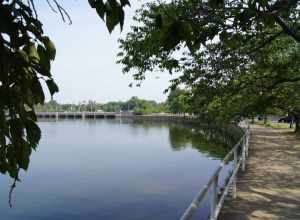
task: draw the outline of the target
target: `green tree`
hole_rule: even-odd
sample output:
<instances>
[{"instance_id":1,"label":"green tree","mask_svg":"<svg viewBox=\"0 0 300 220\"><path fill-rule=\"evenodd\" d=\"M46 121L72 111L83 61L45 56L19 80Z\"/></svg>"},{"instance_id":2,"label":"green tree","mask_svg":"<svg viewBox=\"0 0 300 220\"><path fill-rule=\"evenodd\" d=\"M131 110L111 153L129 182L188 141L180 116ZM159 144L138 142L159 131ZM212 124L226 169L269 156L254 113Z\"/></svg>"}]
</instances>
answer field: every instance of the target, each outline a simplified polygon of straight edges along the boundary
<instances>
[{"instance_id":1,"label":"green tree","mask_svg":"<svg viewBox=\"0 0 300 220\"><path fill-rule=\"evenodd\" d=\"M249 58L247 66L241 69L235 64L230 66L221 66L221 70L216 70L222 77L213 77L210 75L209 81L205 79L196 82L194 81L189 82L193 92L191 98L194 108L200 114L207 113L211 118L227 120L238 120L244 117L251 117L258 114L265 114L272 109L279 109L284 112L292 114L296 117L299 106L299 100L298 89L300 77L299 66L299 59L300 51L299 44L293 40L286 38L278 38L259 52ZM210 65L216 65L215 61ZM221 61L226 63L226 59Z\"/></svg>"},{"instance_id":2,"label":"green tree","mask_svg":"<svg viewBox=\"0 0 300 220\"><path fill-rule=\"evenodd\" d=\"M119 63L123 64L125 73L135 71L133 77L139 84L146 76L146 72L156 70L173 72L181 72L180 76L172 81L170 88L174 89L181 85L185 86L189 91L190 111L196 113L204 118L213 120L232 121L266 112L268 108L272 108L279 105L283 93L288 100L292 95L283 92L286 87L294 87L299 80L298 73L299 65L295 61L298 57L299 52L298 48L299 34L297 27L299 26L299 4L296 0L288 3L281 1L256 1L240 2L232 1L220 2L219 6L213 1L206 2L188 0L184 1L173 1L169 3L153 3L145 4L136 14L135 19L137 23L126 37L120 41ZM292 102L294 110L297 102Z\"/></svg>"},{"instance_id":3,"label":"green tree","mask_svg":"<svg viewBox=\"0 0 300 220\"><path fill-rule=\"evenodd\" d=\"M24 4L23 1L0 1L0 8L0 88L0 152L0 171L3 173L9 172L10 176L17 179L19 169L27 169L29 162L29 156L32 150L36 148L40 138L41 134L39 127L35 124L36 118L34 108L36 104L44 103L44 93L41 85L41 81L45 81L51 94L57 92L58 88L53 80L50 70L51 61L55 59L56 50L50 39L43 33L42 24L37 18L35 13L30 6Z\"/></svg>"},{"instance_id":4,"label":"green tree","mask_svg":"<svg viewBox=\"0 0 300 220\"><path fill-rule=\"evenodd\" d=\"M175 113L186 113L189 111L188 98L188 94L186 91L179 89L174 89L176 90L171 90L168 96L167 101L167 105L170 112Z\"/></svg>"},{"instance_id":5,"label":"green tree","mask_svg":"<svg viewBox=\"0 0 300 220\"><path fill-rule=\"evenodd\" d=\"M119 112L122 108L123 102L109 102L107 103L103 105L102 105L101 109L106 112Z\"/></svg>"},{"instance_id":6,"label":"green tree","mask_svg":"<svg viewBox=\"0 0 300 220\"><path fill-rule=\"evenodd\" d=\"M199 59L199 53L207 50L207 46L212 42L218 41L222 42L224 50L238 51L241 49L246 50L250 53L258 50L282 35L287 35L299 42L300 37L298 29L299 25L299 1L264 1L260 0L238 1L220 1L212 0L208 1L188 0L178 0L170 2L164 1L147 3L139 10L136 13L135 19L137 24L132 27L131 32L127 34L126 38L120 40L120 47L122 51L119 54L120 60L118 61L124 65L123 71L126 73L134 69L134 78L138 83L145 78L145 73L155 69L179 72L188 65L190 60Z\"/></svg>"}]
</instances>

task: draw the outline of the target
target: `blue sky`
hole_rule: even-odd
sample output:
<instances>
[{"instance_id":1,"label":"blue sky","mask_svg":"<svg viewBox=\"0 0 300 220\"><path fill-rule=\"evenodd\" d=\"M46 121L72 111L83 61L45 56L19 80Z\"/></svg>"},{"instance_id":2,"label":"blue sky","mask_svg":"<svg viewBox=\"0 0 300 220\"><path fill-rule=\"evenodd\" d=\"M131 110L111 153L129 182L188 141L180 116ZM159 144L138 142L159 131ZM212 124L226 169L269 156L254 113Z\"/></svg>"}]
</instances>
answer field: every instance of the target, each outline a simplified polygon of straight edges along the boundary
<instances>
[{"instance_id":1,"label":"blue sky","mask_svg":"<svg viewBox=\"0 0 300 220\"><path fill-rule=\"evenodd\" d=\"M126 100L133 96L159 101L165 100L166 96L163 92L169 85L170 75L167 73L149 73L141 88L130 88L128 86L132 79L131 75L124 75L121 70L122 66L116 63L116 54L119 52L117 40L120 37L125 35L129 30L129 26L133 23L132 18L135 9L140 6L143 1L131 0L132 4L131 8L126 8L125 28L121 34L118 26L111 35L109 34L104 24L93 9L90 8L87 0L70 0L60 1L61 3L71 16L73 23L72 25L64 24L59 15L50 11L45 0L36 2L40 18L44 25L44 31L52 40L55 44L57 49L57 55L56 59L52 65L52 70L54 77L60 88L60 92L53 97L60 103L75 103L86 100L94 100L98 102L105 102L115 100Z\"/></svg>"}]
</instances>

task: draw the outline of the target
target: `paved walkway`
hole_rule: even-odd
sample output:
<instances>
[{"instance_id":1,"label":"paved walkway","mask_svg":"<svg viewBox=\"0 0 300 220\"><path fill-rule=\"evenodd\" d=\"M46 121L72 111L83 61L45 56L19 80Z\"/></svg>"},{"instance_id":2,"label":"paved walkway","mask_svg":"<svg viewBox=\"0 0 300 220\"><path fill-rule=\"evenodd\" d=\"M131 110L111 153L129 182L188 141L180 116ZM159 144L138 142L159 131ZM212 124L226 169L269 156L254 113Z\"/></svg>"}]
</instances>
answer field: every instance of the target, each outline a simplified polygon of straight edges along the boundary
<instances>
[{"instance_id":1,"label":"paved walkway","mask_svg":"<svg viewBox=\"0 0 300 220\"><path fill-rule=\"evenodd\" d=\"M255 125L251 127L252 135L250 141L250 149L246 172L239 174L239 178L237 188L237 199L226 201L218 219L219 220L300 220L300 138L297 139L294 134L281 130L276 130Z\"/></svg>"}]
</instances>

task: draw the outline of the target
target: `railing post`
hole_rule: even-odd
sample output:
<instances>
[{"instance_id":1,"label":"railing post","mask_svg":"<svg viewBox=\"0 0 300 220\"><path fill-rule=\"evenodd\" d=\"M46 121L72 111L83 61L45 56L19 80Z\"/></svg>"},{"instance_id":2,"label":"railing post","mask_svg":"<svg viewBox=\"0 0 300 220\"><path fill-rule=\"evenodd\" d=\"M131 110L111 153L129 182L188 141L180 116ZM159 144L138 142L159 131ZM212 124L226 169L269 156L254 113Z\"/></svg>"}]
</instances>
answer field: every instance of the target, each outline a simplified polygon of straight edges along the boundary
<instances>
[{"instance_id":1,"label":"railing post","mask_svg":"<svg viewBox=\"0 0 300 220\"><path fill-rule=\"evenodd\" d=\"M251 136L250 132L250 128L248 129L247 142L247 157L248 155L250 143L250 134Z\"/></svg>"},{"instance_id":2,"label":"railing post","mask_svg":"<svg viewBox=\"0 0 300 220\"><path fill-rule=\"evenodd\" d=\"M249 130L247 130L246 137L246 149L245 147L246 151L245 153L246 155L245 154L246 158L248 157L249 143Z\"/></svg>"},{"instance_id":3,"label":"railing post","mask_svg":"<svg viewBox=\"0 0 300 220\"><path fill-rule=\"evenodd\" d=\"M236 186L236 176L233 177L232 188L232 196L235 200L237 191ZM236 147L234 151L234 165L233 172L234 172L237 166L238 162L238 147Z\"/></svg>"},{"instance_id":4,"label":"railing post","mask_svg":"<svg viewBox=\"0 0 300 220\"><path fill-rule=\"evenodd\" d=\"M250 125L248 122L247 130L247 134L246 132L247 137L246 142L246 157L248 157L249 146L250 136Z\"/></svg>"},{"instance_id":5,"label":"railing post","mask_svg":"<svg viewBox=\"0 0 300 220\"><path fill-rule=\"evenodd\" d=\"M218 198L218 173L214 178L212 185L212 193L211 204L210 208L211 206L210 215L210 220L215 220L215 211L217 206L218 200L217 202Z\"/></svg>"},{"instance_id":6,"label":"railing post","mask_svg":"<svg viewBox=\"0 0 300 220\"><path fill-rule=\"evenodd\" d=\"M241 157L242 161L242 170L244 173L246 166L246 143L247 133L243 139L242 144L242 159Z\"/></svg>"}]
</instances>

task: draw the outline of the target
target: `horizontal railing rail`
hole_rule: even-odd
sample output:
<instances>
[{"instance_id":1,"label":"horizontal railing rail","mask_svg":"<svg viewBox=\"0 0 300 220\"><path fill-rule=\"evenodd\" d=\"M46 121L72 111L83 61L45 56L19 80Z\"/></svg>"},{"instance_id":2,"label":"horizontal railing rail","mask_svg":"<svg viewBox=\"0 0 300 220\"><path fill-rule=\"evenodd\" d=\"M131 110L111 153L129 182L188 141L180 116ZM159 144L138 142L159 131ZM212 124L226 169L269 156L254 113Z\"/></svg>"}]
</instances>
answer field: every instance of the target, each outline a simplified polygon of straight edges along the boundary
<instances>
[{"instance_id":1,"label":"horizontal railing rail","mask_svg":"<svg viewBox=\"0 0 300 220\"><path fill-rule=\"evenodd\" d=\"M118 113L112 112L91 112L84 111L80 112L37 112L36 114L38 118L57 118L55 119L64 118L83 118L81 119L90 118L97 118L101 116L102 117L115 117L119 114Z\"/></svg>"},{"instance_id":2,"label":"horizontal railing rail","mask_svg":"<svg viewBox=\"0 0 300 220\"><path fill-rule=\"evenodd\" d=\"M236 198L237 191L236 186L237 174L242 164L242 171L245 171L246 165L246 160L248 156L249 142L250 134L250 130L249 123L246 121L242 127L244 130L244 134L225 157L213 174L205 186L203 186L192 202L181 217L180 220L192 220L198 208L199 208L211 189L210 208L210 220L215 220L217 219L225 200L231 187L232 193L232 197ZM230 160L234 156L233 164L233 168L232 173L224 187L221 193L218 190L218 182L220 173L222 169Z\"/></svg>"}]
</instances>

